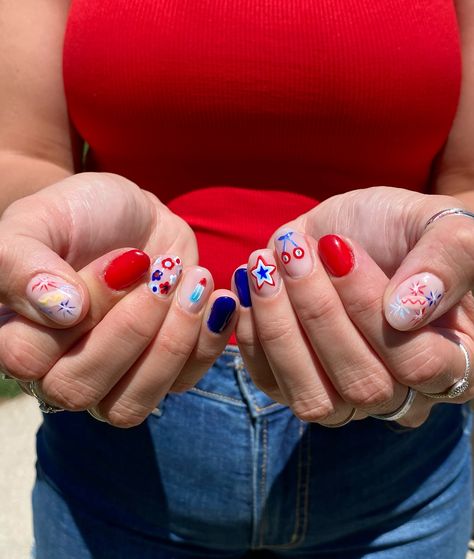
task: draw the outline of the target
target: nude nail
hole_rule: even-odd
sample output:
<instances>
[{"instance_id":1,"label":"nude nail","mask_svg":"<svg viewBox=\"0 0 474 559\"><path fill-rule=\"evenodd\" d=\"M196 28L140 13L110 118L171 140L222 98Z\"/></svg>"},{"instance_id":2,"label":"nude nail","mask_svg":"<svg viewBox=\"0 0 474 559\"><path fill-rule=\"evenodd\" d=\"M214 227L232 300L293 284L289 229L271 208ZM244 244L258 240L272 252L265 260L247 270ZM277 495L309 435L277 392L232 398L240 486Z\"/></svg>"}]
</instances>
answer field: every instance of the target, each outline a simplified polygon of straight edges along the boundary
<instances>
[{"instance_id":1,"label":"nude nail","mask_svg":"<svg viewBox=\"0 0 474 559\"><path fill-rule=\"evenodd\" d=\"M35 276L28 284L26 290L26 295L31 304L53 321L60 324L69 324L75 322L81 313L83 304L82 296L77 289L58 276L51 275L46 273Z\"/></svg>"},{"instance_id":2,"label":"nude nail","mask_svg":"<svg viewBox=\"0 0 474 559\"><path fill-rule=\"evenodd\" d=\"M307 276L313 269L314 265L310 249L303 235L295 231L288 229L283 229L278 231L275 237L275 248L279 258L283 264L286 271L291 277L297 278Z\"/></svg>"},{"instance_id":3,"label":"nude nail","mask_svg":"<svg viewBox=\"0 0 474 559\"><path fill-rule=\"evenodd\" d=\"M395 328L399 330L408 330L414 327L419 323L423 321L431 315L444 295L445 289L442 281L437 277L430 273L420 273L412 276L400 284L390 299L385 311L385 315L388 322Z\"/></svg>"},{"instance_id":4,"label":"nude nail","mask_svg":"<svg viewBox=\"0 0 474 559\"><path fill-rule=\"evenodd\" d=\"M182 308L190 312L197 313L202 309L213 286L212 275L204 268L196 267L187 271L180 285L177 296L178 302Z\"/></svg>"},{"instance_id":5,"label":"nude nail","mask_svg":"<svg viewBox=\"0 0 474 559\"><path fill-rule=\"evenodd\" d=\"M281 280L273 254L272 250L265 250L252 254L249 262L249 276L254 292L260 296L265 297L270 297L274 295L278 292L280 286Z\"/></svg>"},{"instance_id":6,"label":"nude nail","mask_svg":"<svg viewBox=\"0 0 474 559\"><path fill-rule=\"evenodd\" d=\"M177 256L163 255L155 259L151 267L150 279L148 286L152 293L160 297L167 297L173 292L176 287L182 272L183 267L181 259Z\"/></svg>"}]
</instances>

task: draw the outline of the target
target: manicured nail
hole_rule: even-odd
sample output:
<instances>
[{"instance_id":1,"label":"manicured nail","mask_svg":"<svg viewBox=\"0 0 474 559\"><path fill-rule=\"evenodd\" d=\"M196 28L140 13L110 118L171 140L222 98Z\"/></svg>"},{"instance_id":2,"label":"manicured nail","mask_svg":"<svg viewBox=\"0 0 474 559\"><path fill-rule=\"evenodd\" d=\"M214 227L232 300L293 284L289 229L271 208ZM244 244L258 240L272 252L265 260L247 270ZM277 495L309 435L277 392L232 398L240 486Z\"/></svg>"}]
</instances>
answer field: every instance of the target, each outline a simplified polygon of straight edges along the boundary
<instances>
[{"instance_id":1,"label":"manicured nail","mask_svg":"<svg viewBox=\"0 0 474 559\"><path fill-rule=\"evenodd\" d=\"M207 323L209 329L215 333L221 333L229 324L236 309L236 303L234 299L230 297L219 297L213 303Z\"/></svg>"},{"instance_id":2,"label":"manicured nail","mask_svg":"<svg viewBox=\"0 0 474 559\"><path fill-rule=\"evenodd\" d=\"M271 250L265 250L252 254L249 261L249 265L250 277L252 281L252 286L255 293L263 297L270 297L276 294L280 288L281 279L277 269L276 263Z\"/></svg>"},{"instance_id":3,"label":"manicured nail","mask_svg":"<svg viewBox=\"0 0 474 559\"><path fill-rule=\"evenodd\" d=\"M338 235L328 235L321 237L318 243L318 249L319 255L323 263L330 274L337 277L341 277L346 275L353 269L354 263L354 258L353 253L349 246Z\"/></svg>"},{"instance_id":4,"label":"manicured nail","mask_svg":"<svg viewBox=\"0 0 474 559\"><path fill-rule=\"evenodd\" d=\"M196 313L200 311L206 301L209 294L212 288L213 284L211 275L207 269L199 267L195 267L188 270L182 280L178 291L177 298L178 302L182 308L190 312Z\"/></svg>"},{"instance_id":5,"label":"manicured nail","mask_svg":"<svg viewBox=\"0 0 474 559\"><path fill-rule=\"evenodd\" d=\"M126 288L138 281L147 271L150 264L150 260L147 254L139 250L130 250L120 255L110 262L104 273L104 279L106 283L110 288L118 291Z\"/></svg>"},{"instance_id":6,"label":"manicured nail","mask_svg":"<svg viewBox=\"0 0 474 559\"><path fill-rule=\"evenodd\" d=\"M303 235L295 231L283 229L277 233L275 239L275 249L281 261L284 265L286 271L291 277L300 278L308 275L313 269L313 261L310 248L307 243Z\"/></svg>"},{"instance_id":7,"label":"manicured nail","mask_svg":"<svg viewBox=\"0 0 474 559\"><path fill-rule=\"evenodd\" d=\"M75 322L81 313L83 304L82 296L78 290L58 276L50 275L45 273L35 276L28 284L26 290L26 295L29 302L50 319L59 324L63 325Z\"/></svg>"},{"instance_id":8,"label":"manicured nail","mask_svg":"<svg viewBox=\"0 0 474 559\"><path fill-rule=\"evenodd\" d=\"M149 289L157 296L166 297L170 295L174 290L181 275L183 267L181 259L178 256L164 255L158 257L153 263L151 270L150 280L148 284Z\"/></svg>"},{"instance_id":9,"label":"manicured nail","mask_svg":"<svg viewBox=\"0 0 474 559\"><path fill-rule=\"evenodd\" d=\"M409 278L400 284L390 299L385 310L385 315L388 322L395 328L399 330L409 330L432 314L443 296L445 291L443 283L438 277L430 273L419 273Z\"/></svg>"},{"instance_id":10,"label":"manicured nail","mask_svg":"<svg viewBox=\"0 0 474 559\"><path fill-rule=\"evenodd\" d=\"M234 274L234 281L237 292L241 306L248 308L252 306L250 291L249 281L247 272L247 268L238 268Z\"/></svg>"}]
</instances>

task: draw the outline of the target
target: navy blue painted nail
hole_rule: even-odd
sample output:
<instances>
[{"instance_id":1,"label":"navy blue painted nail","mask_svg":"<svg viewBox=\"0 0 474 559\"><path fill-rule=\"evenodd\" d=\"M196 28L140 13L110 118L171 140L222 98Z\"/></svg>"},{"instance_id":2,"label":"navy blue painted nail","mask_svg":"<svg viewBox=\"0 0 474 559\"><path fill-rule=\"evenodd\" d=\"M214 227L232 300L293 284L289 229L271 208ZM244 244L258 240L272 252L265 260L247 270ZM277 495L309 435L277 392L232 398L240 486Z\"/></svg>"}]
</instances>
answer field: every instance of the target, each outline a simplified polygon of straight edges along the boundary
<instances>
[{"instance_id":1,"label":"navy blue painted nail","mask_svg":"<svg viewBox=\"0 0 474 559\"><path fill-rule=\"evenodd\" d=\"M240 303L243 307L247 307L247 308L252 306L249 283L248 279L247 270L244 268L240 268L235 271L234 276L234 280L238 295Z\"/></svg>"},{"instance_id":2,"label":"navy blue painted nail","mask_svg":"<svg viewBox=\"0 0 474 559\"><path fill-rule=\"evenodd\" d=\"M207 323L209 329L215 333L221 333L229 323L236 308L236 303L234 299L230 297L219 297L214 301Z\"/></svg>"}]
</instances>

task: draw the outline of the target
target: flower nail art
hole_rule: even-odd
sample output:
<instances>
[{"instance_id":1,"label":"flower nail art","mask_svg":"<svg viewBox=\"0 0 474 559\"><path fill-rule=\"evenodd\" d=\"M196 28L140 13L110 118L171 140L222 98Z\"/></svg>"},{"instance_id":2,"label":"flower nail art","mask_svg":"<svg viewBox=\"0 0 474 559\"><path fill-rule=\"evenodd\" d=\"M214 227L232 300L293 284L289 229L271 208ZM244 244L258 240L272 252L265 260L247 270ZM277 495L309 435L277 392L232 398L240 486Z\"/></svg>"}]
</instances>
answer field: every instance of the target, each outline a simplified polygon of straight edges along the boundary
<instances>
[{"instance_id":1,"label":"flower nail art","mask_svg":"<svg viewBox=\"0 0 474 559\"><path fill-rule=\"evenodd\" d=\"M388 321L392 326L400 330L409 330L428 317L434 311L444 294L444 285L440 279L430 273L420 273L409 278L400 285L390 300L385 314Z\"/></svg>"},{"instance_id":2,"label":"flower nail art","mask_svg":"<svg viewBox=\"0 0 474 559\"><path fill-rule=\"evenodd\" d=\"M75 322L81 313L83 303L82 298L78 290L59 277L47 274L40 274L32 279L27 286L26 294L29 301L38 309L52 320L60 324L69 324Z\"/></svg>"},{"instance_id":3,"label":"flower nail art","mask_svg":"<svg viewBox=\"0 0 474 559\"><path fill-rule=\"evenodd\" d=\"M159 256L153 263L151 268L150 279L148 286L151 291L157 296L166 297L174 291L182 272L182 262L179 257L166 255L164 256Z\"/></svg>"}]
</instances>

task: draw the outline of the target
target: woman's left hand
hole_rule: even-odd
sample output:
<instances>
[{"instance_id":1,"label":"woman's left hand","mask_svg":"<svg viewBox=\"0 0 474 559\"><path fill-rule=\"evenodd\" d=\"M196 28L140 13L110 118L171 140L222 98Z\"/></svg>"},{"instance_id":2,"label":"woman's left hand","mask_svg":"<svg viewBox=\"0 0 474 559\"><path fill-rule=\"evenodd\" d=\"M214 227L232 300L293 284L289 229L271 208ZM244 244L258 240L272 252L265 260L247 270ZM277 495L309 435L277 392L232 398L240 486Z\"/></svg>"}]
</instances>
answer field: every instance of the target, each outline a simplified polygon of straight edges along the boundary
<instances>
[{"instance_id":1,"label":"woman's left hand","mask_svg":"<svg viewBox=\"0 0 474 559\"><path fill-rule=\"evenodd\" d=\"M270 248L254 252L249 259L247 270L250 286L252 307L242 308L237 330L238 342L246 365L258 386L276 400L289 405L300 419L338 427L355 413L355 420L371 415L393 416L397 410L408 409L397 421L413 428L426 420L433 405L438 402L463 403L474 396L474 383L454 399L449 390L464 377L474 350L474 300L470 291L474 284L474 219L463 216L444 216L424 229L429 218L441 210L463 206L455 197L429 196L391 187L374 187L333 197L277 231L270 241ZM416 391L413 403L406 406L411 387ZM239 272L234 278L241 285L245 273ZM438 399L424 394L446 394Z\"/></svg>"}]
</instances>

